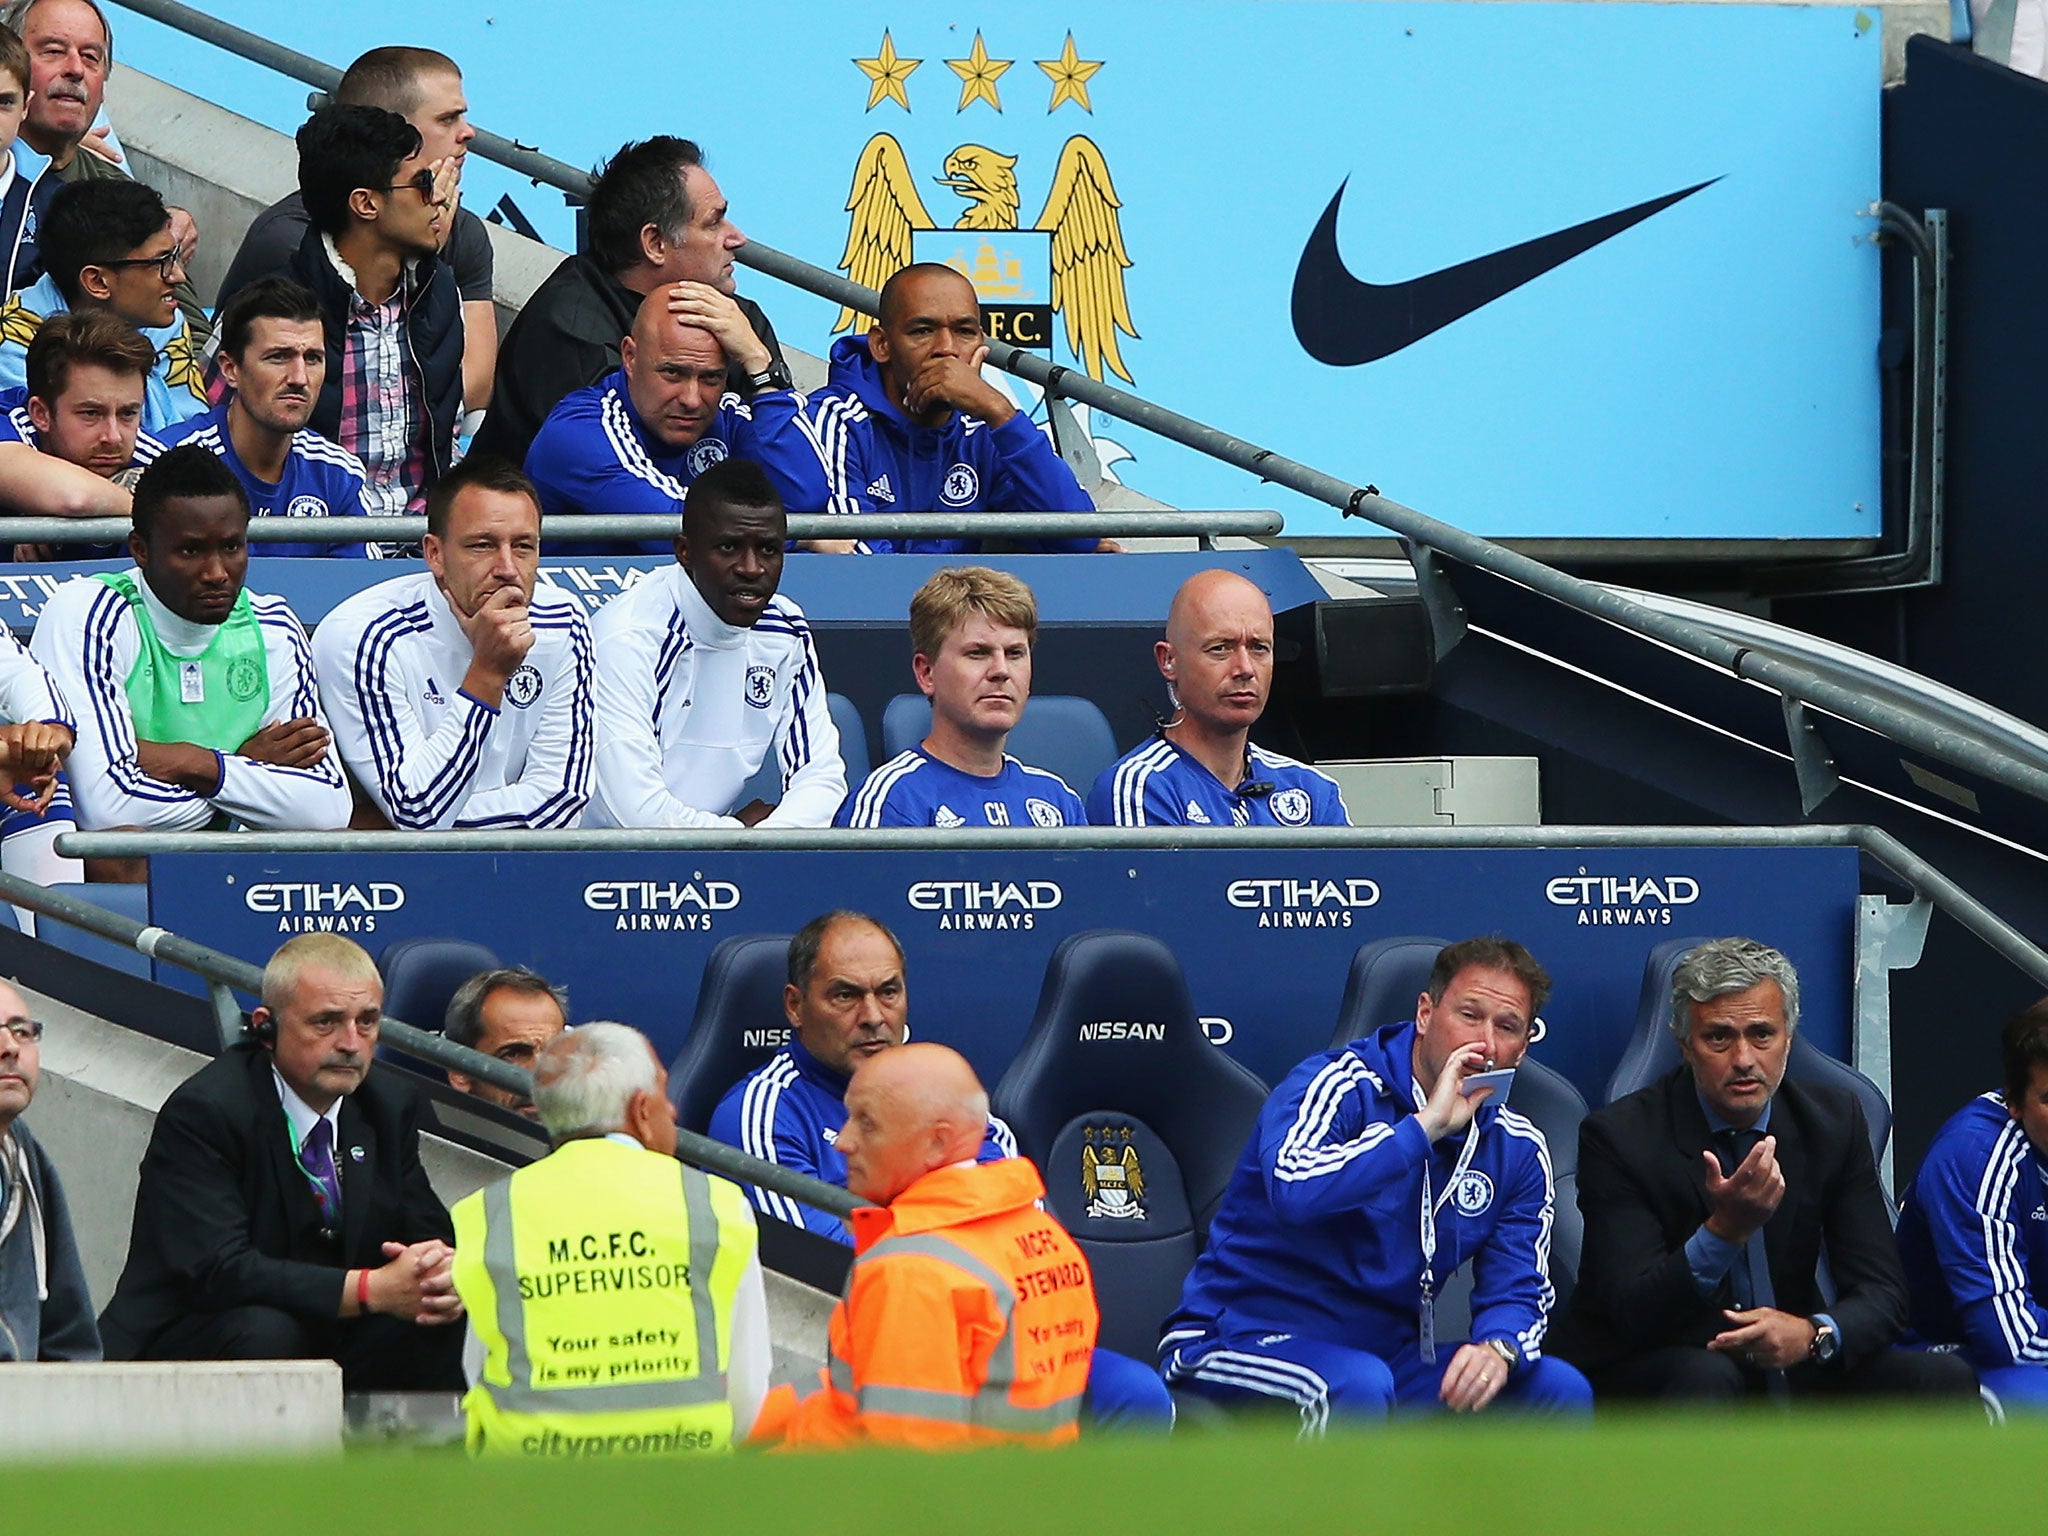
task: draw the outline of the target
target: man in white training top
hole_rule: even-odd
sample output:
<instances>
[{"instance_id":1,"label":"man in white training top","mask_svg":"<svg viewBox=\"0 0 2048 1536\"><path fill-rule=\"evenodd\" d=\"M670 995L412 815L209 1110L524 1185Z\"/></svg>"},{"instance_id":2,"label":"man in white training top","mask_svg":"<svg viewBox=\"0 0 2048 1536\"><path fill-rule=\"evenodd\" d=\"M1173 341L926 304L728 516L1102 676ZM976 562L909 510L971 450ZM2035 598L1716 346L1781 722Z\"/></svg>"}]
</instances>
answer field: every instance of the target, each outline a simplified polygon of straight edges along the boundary
<instances>
[{"instance_id":1,"label":"man in white training top","mask_svg":"<svg viewBox=\"0 0 2048 1536\"><path fill-rule=\"evenodd\" d=\"M598 649L596 708L600 748L591 824L625 827L828 827L846 792L845 772L813 641L800 608L778 592L788 526L781 501L761 466L735 457L710 467L689 487L675 565L657 572L601 608L593 624ZM780 774L780 802L739 801L747 783L772 753Z\"/></svg>"},{"instance_id":2,"label":"man in white training top","mask_svg":"<svg viewBox=\"0 0 2048 1536\"><path fill-rule=\"evenodd\" d=\"M305 630L284 600L246 591L248 501L232 471L210 452L190 445L163 453L135 487L130 570L76 578L54 593L38 619L30 650L77 713L77 743L67 766L80 827L191 830L234 824L265 830L328 830L348 823L349 793L320 707Z\"/></svg>"},{"instance_id":3,"label":"man in white training top","mask_svg":"<svg viewBox=\"0 0 2048 1536\"><path fill-rule=\"evenodd\" d=\"M591 715L592 644L589 626L573 598L538 584L540 511L533 485L516 467L492 456L473 456L434 484L427 498L428 531L421 545L428 570L371 586L337 607L320 626L314 645L324 699L346 764L363 796L354 825L419 830L443 828L570 828L579 824L590 793L593 739Z\"/></svg>"}]
</instances>

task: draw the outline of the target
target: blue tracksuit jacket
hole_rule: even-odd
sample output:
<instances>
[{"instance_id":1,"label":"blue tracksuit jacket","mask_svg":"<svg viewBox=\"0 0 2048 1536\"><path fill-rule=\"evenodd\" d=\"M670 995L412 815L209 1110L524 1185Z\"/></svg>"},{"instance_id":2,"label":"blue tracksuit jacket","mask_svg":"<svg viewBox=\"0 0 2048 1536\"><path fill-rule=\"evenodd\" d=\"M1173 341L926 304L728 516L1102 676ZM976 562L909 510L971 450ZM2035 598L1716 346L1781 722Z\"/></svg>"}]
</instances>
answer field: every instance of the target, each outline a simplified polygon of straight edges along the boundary
<instances>
[{"instance_id":1,"label":"blue tracksuit jacket","mask_svg":"<svg viewBox=\"0 0 2048 1536\"><path fill-rule=\"evenodd\" d=\"M1251 744L1246 777L1238 786L1226 787L1203 765L1162 734L1154 734L1101 773L1088 795L1087 814L1092 825L1348 826L1348 812L1336 782L1313 767Z\"/></svg>"}]
</instances>

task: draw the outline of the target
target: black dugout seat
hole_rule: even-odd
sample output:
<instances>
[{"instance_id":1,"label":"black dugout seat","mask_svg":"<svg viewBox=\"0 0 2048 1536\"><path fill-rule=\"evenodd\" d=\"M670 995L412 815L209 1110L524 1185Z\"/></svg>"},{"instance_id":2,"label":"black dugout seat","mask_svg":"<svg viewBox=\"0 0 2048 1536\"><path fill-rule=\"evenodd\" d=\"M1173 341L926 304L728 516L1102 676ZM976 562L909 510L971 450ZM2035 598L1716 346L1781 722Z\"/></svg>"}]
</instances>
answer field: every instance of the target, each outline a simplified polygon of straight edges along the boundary
<instances>
[{"instance_id":1,"label":"black dugout seat","mask_svg":"<svg viewBox=\"0 0 2048 1536\"><path fill-rule=\"evenodd\" d=\"M1154 1358L1161 1323L1179 1300L1181 1286L1268 1092L1262 1082L1206 1039L1176 956L1160 940L1134 931L1096 930L1072 935L1050 957L1032 1028L993 1095L993 1110L1014 1129L1021 1153L1036 1162L1048 1186L1047 1207L1079 1241L1095 1271L1104 1347L1148 1361Z\"/></svg>"},{"instance_id":2,"label":"black dugout seat","mask_svg":"<svg viewBox=\"0 0 2048 1536\"><path fill-rule=\"evenodd\" d=\"M692 1020L680 1050L669 1067L669 1096L684 1129L707 1132L713 1111L728 1090L767 1061L787 1043L790 1033L782 1001L791 935L751 934L728 937L716 946L707 960Z\"/></svg>"}]
</instances>

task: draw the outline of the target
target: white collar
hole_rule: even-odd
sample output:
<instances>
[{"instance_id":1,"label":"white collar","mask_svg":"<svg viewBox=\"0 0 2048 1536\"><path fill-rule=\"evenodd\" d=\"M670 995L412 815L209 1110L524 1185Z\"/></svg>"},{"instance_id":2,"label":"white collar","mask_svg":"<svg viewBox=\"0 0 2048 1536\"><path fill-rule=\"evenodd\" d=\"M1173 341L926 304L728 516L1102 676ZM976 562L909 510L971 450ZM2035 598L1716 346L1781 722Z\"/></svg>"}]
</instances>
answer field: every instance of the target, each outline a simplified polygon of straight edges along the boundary
<instances>
[{"instance_id":1,"label":"white collar","mask_svg":"<svg viewBox=\"0 0 2048 1536\"><path fill-rule=\"evenodd\" d=\"M151 589L145 573L137 566L132 574L155 633L166 649L177 655L190 658L202 654L214 641L220 632L220 625L199 624L180 617L167 608Z\"/></svg>"},{"instance_id":2,"label":"white collar","mask_svg":"<svg viewBox=\"0 0 2048 1536\"><path fill-rule=\"evenodd\" d=\"M712 650L732 650L743 646L752 632L752 628L731 625L716 615L705 600L688 571L678 561L672 568L677 603L692 641L698 645Z\"/></svg>"},{"instance_id":3,"label":"white collar","mask_svg":"<svg viewBox=\"0 0 2048 1536\"><path fill-rule=\"evenodd\" d=\"M324 1119L329 1123L331 1150L339 1166L340 1152L339 1114L343 1098L338 1096L324 1115L316 1113L283 1078L273 1062L273 1077L290 1126L294 1151L298 1153L316 1121Z\"/></svg>"},{"instance_id":4,"label":"white collar","mask_svg":"<svg viewBox=\"0 0 2048 1536\"><path fill-rule=\"evenodd\" d=\"M17 166L11 154L0 154L0 198L5 198L17 173Z\"/></svg>"},{"instance_id":5,"label":"white collar","mask_svg":"<svg viewBox=\"0 0 2048 1536\"><path fill-rule=\"evenodd\" d=\"M382 304L373 304L362 296L359 280L353 268L341 255L333 237L322 231L321 238L323 249L332 266L347 284L355 298L365 306L372 309L381 308ZM389 304L396 300L402 303L407 284L417 266L418 258L408 258L401 261L401 281L383 304Z\"/></svg>"},{"instance_id":6,"label":"white collar","mask_svg":"<svg viewBox=\"0 0 2048 1536\"><path fill-rule=\"evenodd\" d=\"M606 1141L613 1142L639 1150L647 1150L638 1139L623 1131L614 1131L606 1133L602 1138Z\"/></svg>"}]
</instances>

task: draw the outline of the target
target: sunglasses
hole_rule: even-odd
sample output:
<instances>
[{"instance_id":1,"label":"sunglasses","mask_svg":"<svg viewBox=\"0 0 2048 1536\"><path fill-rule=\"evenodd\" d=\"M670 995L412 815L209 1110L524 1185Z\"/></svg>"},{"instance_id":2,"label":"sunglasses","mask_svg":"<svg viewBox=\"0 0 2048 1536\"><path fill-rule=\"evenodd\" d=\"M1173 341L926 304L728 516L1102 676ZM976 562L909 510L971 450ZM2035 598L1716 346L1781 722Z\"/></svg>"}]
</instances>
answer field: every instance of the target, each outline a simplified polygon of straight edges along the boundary
<instances>
[{"instance_id":1,"label":"sunglasses","mask_svg":"<svg viewBox=\"0 0 2048 1536\"><path fill-rule=\"evenodd\" d=\"M405 182L388 185L385 190L390 191L403 190L409 188L418 192L422 199L430 202L434 200L435 184L435 176L431 169L423 167Z\"/></svg>"}]
</instances>

